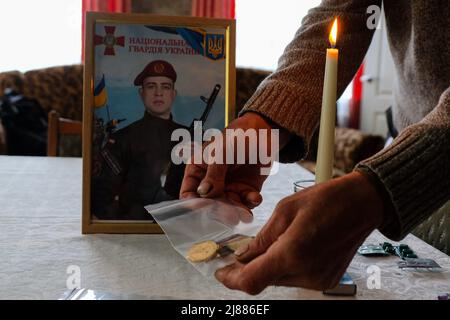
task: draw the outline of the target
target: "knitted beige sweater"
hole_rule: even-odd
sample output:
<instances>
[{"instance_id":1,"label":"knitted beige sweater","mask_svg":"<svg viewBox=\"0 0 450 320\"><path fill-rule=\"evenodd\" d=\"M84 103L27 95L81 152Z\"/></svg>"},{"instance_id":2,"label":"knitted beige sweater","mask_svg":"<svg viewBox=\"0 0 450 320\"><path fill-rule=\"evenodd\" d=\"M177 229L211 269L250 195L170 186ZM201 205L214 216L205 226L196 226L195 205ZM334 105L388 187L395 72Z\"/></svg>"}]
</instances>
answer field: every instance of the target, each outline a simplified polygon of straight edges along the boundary
<instances>
[{"instance_id":1,"label":"knitted beige sweater","mask_svg":"<svg viewBox=\"0 0 450 320\"><path fill-rule=\"evenodd\" d=\"M383 0L391 52L394 59L397 76L397 82L395 87L394 122L400 134L391 146L357 165L356 169L370 172L385 193L388 205L391 209L386 223L379 230L395 241L401 239L414 227L450 199L450 0ZM334 17L338 16L340 23L340 32L337 46L340 50L338 72L338 97L342 93L355 74L364 57L372 38L373 31L368 28L366 22L370 15L366 12L369 5L382 5L382 0L325 0L319 7L312 9L304 19L300 28L280 59L277 70L264 80L243 110L258 112L294 134L294 138L282 151L280 157L297 160L306 154L318 126L320 115L326 49L329 45L327 36Z\"/></svg>"}]
</instances>

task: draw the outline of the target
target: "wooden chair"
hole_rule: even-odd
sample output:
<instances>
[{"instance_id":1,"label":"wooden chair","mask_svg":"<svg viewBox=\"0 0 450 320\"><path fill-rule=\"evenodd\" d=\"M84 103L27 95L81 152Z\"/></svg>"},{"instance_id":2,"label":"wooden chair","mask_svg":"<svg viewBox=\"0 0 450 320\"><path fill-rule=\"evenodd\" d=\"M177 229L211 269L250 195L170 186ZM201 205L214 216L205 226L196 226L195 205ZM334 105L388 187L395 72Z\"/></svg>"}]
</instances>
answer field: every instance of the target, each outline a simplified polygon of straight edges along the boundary
<instances>
[{"instance_id":1,"label":"wooden chair","mask_svg":"<svg viewBox=\"0 0 450 320\"><path fill-rule=\"evenodd\" d=\"M82 122L64 118L60 117L58 112L51 110L48 115L48 133L47 152L47 156L58 156L59 136L62 134L82 134Z\"/></svg>"}]
</instances>

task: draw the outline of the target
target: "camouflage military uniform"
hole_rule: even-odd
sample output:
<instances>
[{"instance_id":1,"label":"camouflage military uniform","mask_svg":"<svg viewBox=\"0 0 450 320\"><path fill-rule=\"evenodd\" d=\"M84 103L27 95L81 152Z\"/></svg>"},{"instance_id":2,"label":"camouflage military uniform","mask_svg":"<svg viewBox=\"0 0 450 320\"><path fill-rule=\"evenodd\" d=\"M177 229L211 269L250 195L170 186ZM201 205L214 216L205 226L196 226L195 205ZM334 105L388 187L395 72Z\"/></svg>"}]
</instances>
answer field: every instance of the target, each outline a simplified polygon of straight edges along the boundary
<instances>
[{"instance_id":1,"label":"camouflage military uniform","mask_svg":"<svg viewBox=\"0 0 450 320\"><path fill-rule=\"evenodd\" d=\"M176 128L186 128L170 119L166 120L149 114L145 112L144 117L128 126L113 133L103 151L102 164L99 176L93 177L92 194L92 214L101 219L152 219L143 207L147 205L173 199L165 191L162 186L161 177L169 166L172 147L178 142L171 142L171 134Z\"/></svg>"}]
</instances>

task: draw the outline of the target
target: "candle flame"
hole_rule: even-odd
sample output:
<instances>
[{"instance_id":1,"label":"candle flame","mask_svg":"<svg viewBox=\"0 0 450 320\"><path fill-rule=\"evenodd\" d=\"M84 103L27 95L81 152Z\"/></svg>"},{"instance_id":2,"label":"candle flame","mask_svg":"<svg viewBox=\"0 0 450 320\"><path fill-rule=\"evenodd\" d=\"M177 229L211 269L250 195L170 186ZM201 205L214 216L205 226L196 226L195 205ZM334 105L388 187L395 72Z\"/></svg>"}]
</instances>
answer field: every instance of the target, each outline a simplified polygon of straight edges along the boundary
<instances>
[{"instance_id":1,"label":"candle flame","mask_svg":"<svg viewBox=\"0 0 450 320\"><path fill-rule=\"evenodd\" d=\"M338 26L338 22L337 17L334 21L331 31L329 35L329 41L333 48L334 47L336 46L337 36Z\"/></svg>"}]
</instances>

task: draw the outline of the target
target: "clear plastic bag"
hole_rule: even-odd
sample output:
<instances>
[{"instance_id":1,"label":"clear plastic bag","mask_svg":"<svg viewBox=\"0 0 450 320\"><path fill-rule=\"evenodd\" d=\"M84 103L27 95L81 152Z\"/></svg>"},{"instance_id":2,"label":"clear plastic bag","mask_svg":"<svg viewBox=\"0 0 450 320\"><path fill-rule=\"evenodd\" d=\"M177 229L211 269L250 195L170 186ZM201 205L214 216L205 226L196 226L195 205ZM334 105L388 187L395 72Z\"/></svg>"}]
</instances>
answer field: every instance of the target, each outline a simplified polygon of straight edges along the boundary
<instances>
[{"instance_id":1,"label":"clear plastic bag","mask_svg":"<svg viewBox=\"0 0 450 320\"><path fill-rule=\"evenodd\" d=\"M177 300L173 297L163 296L147 296L135 294L114 293L102 291L83 288L70 289L66 290L58 300Z\"/></svg>"},{"instance_id":2,"label":"clear plastic bag","mask_svg":"<svg viewBox=\"0 0 450 320\"><path fill-rule=\"evenodd\" d=\"M188 258L188 252L196 244L206 241L212 241L218 244L221 249L229 249L223 247L224 243L229 239L239 239L253 237L260 229L261 225L255 223L249 212L243 208L231 204L223 201L203 198L195 198L191 199L178 200L147 206L147 210L164 231L169 240L175 249L201 273L208 277L213 276L214 272L218 269L234 262L235 258L231 251L223 255L217 255L205 261L193 262Z\"/></svg>"}]
</instances>

